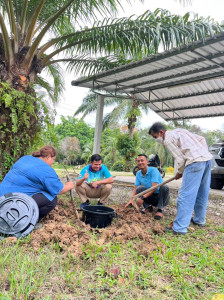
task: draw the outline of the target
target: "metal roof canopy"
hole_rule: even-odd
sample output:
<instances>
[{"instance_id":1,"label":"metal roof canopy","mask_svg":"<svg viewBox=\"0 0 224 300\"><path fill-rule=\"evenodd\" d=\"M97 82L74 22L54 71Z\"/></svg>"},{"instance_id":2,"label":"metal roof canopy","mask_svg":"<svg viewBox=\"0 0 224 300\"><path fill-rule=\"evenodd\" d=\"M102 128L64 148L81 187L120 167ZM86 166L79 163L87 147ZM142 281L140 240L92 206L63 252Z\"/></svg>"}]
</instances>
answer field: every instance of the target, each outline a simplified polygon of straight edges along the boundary
<instances>
[{"instance_id":1,"label":"metal roof canopy","mask_svg":"<svg viewBox=\"0 0 224 300\"><path fill-rule=\"evenodd\" d=\"M159 54L150 56L141 60L106 71L87 78L72 81L72 85L90 88L95 92L106 91L110 97L122 97L139 100L145 103L162 118L167 121L220 116L224 116L224 33L220 33L210 38L177 48L172 49Z\"/></svg>"}]
</instances>

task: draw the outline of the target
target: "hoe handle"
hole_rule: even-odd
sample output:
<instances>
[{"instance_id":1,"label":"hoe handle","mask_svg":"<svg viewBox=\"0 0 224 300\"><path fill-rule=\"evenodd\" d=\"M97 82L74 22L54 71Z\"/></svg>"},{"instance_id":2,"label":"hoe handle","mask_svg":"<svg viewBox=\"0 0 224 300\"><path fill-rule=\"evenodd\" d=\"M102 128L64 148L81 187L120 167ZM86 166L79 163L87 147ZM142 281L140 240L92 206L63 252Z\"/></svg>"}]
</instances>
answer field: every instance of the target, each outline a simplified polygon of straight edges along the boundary
<instances>
[{"instance_id":1,"label":"hoe handle","mask_svg":"<svg viewBox=\"0 0 224 300\"><path fill-rule=\"evenodd\" d=\"M71 199L73 207L73 209L75 213L76 218L79 219L79 215L77 209L76 208L75 201L73 196L73 192L71 188L70 193ZM66 176L67 178L68 183L70 180L68 175Z\"/></svg>"},{"instance_id":2,"label":"hoe handle","mask_svg":"<svg viewBox=\"0 0 224 300\"><path fill-rule=\"evenodd\" d=\"M141 196L147 193L155 190L159 187L160 187L169 182L177 178L175 177L177 176L174 176L170 178L161 183L146 190L138 194L136 194L133 198L132 196L132 200L136 200L137 199Z\"/></svg>"}]
</instances>

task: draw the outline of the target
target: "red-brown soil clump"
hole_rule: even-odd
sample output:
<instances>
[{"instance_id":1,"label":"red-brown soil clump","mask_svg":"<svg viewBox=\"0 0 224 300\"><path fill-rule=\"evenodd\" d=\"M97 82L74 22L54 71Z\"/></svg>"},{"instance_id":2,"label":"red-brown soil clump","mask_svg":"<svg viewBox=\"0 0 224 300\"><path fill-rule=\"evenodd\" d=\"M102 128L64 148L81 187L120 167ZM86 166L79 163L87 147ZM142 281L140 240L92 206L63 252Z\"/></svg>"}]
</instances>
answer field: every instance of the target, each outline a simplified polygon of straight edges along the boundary
<instances>
[{"instance_id":1,"label":"red-brown soil clump","mask_svg":"<svg viewBox=\"0 0 224 300\"><path fill-rule=\"evenodd\" d=\"M146 214L144 215L138 212L133 208L124 208L124 205L118 206L113 206L118 215L118 217L114 219L111 225L102 229L94 229L84 223L76 218L70 201L63 201L59 200L57 207L47 216L43 222L43 226L42 228L31 233L31 246L35 249L39 249L42 245L47 244L52 241L57 242L65 253L69 251L73 256L77 257L82 254L82 247L90 242L91 236L89 231L95 231L97 238L96 243L101 246L113 242L119 242L123 244L127 243L128 240L135 240L134 247L141 255L148 256L149 252L163 246L156 244L153 233L158 234L163 232L162 226L159 222L155 222L151 214Z\"/></svg>"}]
</instances>

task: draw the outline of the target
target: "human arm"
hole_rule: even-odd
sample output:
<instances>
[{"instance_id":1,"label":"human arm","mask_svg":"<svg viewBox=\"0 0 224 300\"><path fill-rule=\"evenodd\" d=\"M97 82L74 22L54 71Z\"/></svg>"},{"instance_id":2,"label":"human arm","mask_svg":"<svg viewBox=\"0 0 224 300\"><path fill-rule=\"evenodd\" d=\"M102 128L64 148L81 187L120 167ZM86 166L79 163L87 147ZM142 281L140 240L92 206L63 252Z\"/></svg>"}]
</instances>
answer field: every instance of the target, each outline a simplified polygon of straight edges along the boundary
<instances>
[{"instance_id":1,"label":"human arm","mask_svg":"<svg viewBox=\"0 0 224 300\"><path fill-rule=\"evenodd\" d=\"M177 170L179 174L182 174L184 170L186 161L183 154L180 149L177 145L175 140L171 139L166 139L164 144L168 150L169 150L176 161L177 163Z\"/></svg>"},{"instance_id":2,"label":"human arm","mask_svg":"<svg viewBox=\"0 0 224 300\"><path fill-rule=\"evenodd\" d=\"M201 144L201 145L207 149L208 149L207 143L205 138L202 136L198 135L194 133L194 135L196 138Z\"/></svg>"},{"instance_id":3,"label":"human arm","mask_svg":"<svg viewBox=\"0 0 224 300\"><path fill-rule=\"evenodd\" d=\"M101 173L98 177L97 179L99 180L92 181L88 184L91 184L92 187L96 189L98 187L103 184L111 184L113 183L113 179L111 174L108 169L105 165L102 165L102 168Z\"/></svg>"},{"instance_id":4,"label":"human arm","mask_svg":"<svg viewBox=\"0 0 224 300\"><path fill-rule=\"evenodd\" d=\"M76 186L80 186L84 181L88 179L89 175L87 171L88 170L86 170L83 177L80 176L82 176L82 170L79 177L81 177L80 179L77 179L76 184Z\"/></svg>"},{"instance_id":5,"label":"human arm","mask_svg":"<svg viewBox=\"0 0 224 300\"><path fill-rule=\"evenodd\" d=\"M143 195L143 198L147 198L151 196L156 190L157 189L153 190ZM156 186L159 184L156 182L152 182L152 187Z\"/></svg>"},{"instance_id":6,"label":"human arm","mask_svg":"<svg viewBox=\"0 0 224 300\"><path fill-rule=\"evenodd\" d=\"M133 197L137 194L136 193L137 186L135 186L133 190L131 198L127 204L125 206L126 209L129 205L135 206L133 204L134 199L133 201Z\"/></svg>"},{"instance_id":7,"label":"human arm","mask_svg":"<svg viewBox=\"0 0 224 300\"><path fill-rule=\"evenodd\" d=\"M113 181L112 175L111 177L96 181L92 182L91 181L91 185L93 188L97 188L99 185L104 184L112 184L114 180Z\"/></svg>"},{"instance_id":8,"label":"human arm","mask_svg":"<svg viewBox=\"0 0 224 300\"><path fill-rule=\"evenodd\" d=\"M74 188L74 183L71 181L68 182L64 184L61 182L58 176L53 168L49 167L50 168L45 168L45 174L41 173L43 174L42 181L43 186L42 190L48 193L49 193L49 197L51 195L52 198L57 197L55 196L63 194Z\"/></svg>"},{"instance_id":9,"label":"human arm","mask_svg":"<svg viewBox=\"0 0 224 300\"><path fill-rule=\"evenodd\" d=\"M71 181L67 182L66 182L63 187L64 188L60 191L59 195L64 194L74 188L74 183Z\"/></svg>"}]
</instances>

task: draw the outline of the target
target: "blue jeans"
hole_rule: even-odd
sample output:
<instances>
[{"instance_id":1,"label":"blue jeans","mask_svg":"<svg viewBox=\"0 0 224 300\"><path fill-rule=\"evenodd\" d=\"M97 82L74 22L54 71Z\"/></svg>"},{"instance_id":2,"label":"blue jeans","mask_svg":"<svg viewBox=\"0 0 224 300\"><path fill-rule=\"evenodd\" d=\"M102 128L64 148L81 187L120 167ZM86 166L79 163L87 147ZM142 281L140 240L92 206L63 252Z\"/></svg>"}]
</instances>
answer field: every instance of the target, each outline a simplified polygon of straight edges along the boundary
<instances>
[{"instance_id":1,"label":"blue jeans","mask_svg":"<svg viewBox=\"0 0 224 300\"><path fill-rule=\"evenodd\" d=\"M173 225L173 229L177 232L181 232L186 233L191 220L192 214L194 210L194 216L193 221L199 224L205 224L205 220L210 186L211 176L211 166L212 162L210 159L209 161L193 163L184 168L182 185L178 193L177 204L177 213L176 218Z\"/></svg>"}]
</instances>

